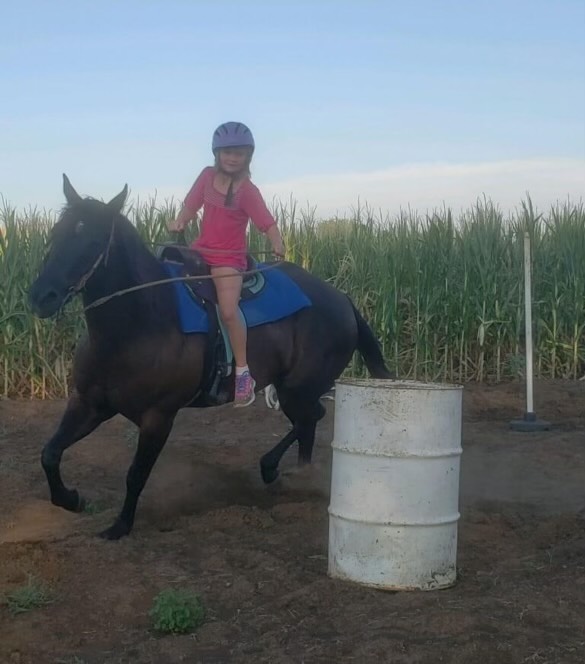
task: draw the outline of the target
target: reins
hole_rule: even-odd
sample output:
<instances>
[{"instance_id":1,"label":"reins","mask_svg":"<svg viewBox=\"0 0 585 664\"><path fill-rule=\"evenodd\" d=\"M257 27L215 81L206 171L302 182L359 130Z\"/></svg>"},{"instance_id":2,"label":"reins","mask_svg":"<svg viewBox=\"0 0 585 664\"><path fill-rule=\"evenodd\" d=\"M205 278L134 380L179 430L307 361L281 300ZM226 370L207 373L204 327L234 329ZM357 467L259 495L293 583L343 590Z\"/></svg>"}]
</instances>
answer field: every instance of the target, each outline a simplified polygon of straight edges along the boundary
<instances>
[{"instance_id":1,"label":"reins","mask_svg":"<svg viewBox=\"0 0 585 664\"><path fill-rule=\"evenodd\" d=\"M116 291L106 296L100 298L83 308L84 312L102 305L115 298L126 294L161 285L179 282L199 281L213 279L234 277L232 274L214 275L205 275L178 277L172 277L145 283ZM71 287L67 296L62 304L61 309L77 294L82 291L88 281L96 271L102 262L107 265L111 246L113 241L115 226L115 215L114 215L107 245L98 257L90 269L80 279L75 286ZM261 268L239 272L238 276L249 276L278 267L280 260L274 264ZM206 253L222 254L227 253L249 253L245 251L206 250ZM257 254L268 254L272 252L253 252ZM154 246L161 246L159 242Z\"/></svg>"},{"instance_id":2,"label":"reins","mask_svg":"<svg viewBox=\"0 0 585 664\"><path fill-rule=\"evenodd\" d=\"M147 288L170 283L180 282L196 281L223 278L231 278L234 276L248 276L270 270L279 266L279 262L262 268L239 272L235 275L231 274L215 275L205 275L181 277L173 277L145 283L125 289L120 290L98 299L85 307L84 311L100 306L112 299L129 293L138 291Z\"/></svg>"}]
</instances>

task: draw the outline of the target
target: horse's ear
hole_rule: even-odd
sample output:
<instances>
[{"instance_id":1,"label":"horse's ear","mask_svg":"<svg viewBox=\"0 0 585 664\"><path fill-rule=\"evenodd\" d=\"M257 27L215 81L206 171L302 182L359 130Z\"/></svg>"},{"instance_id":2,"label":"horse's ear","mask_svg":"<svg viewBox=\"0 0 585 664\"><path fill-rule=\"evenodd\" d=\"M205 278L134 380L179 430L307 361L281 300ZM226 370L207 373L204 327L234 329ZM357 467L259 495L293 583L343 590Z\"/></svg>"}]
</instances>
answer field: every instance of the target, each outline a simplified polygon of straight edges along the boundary
<instances>
[{"instance_id":1,"label":"horse's ear","mask_svg":"<svg viewBox=\"0 0 585 664\"><path fill-rule=\"evenodd\" d=\"M126 198L128 194L128 185L126 184L121 192L116 196L107 204L114 212L119 213L122 209L126 201Z\"/></svg>"},{"instance_id":2,"label":"horse's ear","mask_svg":"<svg viewBox=\"0 0 585 664\"><path fill-rule=\"evenodd\" d=\"M69 205L73 205L82 201L82 199L76 191L67 176L63 173L63 189L66 200Z\"/></svg>"}]
</instances>

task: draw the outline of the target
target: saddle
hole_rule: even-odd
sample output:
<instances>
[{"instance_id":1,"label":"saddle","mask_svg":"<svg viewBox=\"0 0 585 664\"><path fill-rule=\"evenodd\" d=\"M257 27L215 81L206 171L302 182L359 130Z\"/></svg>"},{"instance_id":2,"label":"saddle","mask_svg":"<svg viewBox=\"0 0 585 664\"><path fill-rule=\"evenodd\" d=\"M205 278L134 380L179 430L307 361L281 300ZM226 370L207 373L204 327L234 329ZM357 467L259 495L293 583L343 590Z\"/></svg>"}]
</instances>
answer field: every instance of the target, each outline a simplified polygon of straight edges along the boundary
<instances>
[{"instance_id":1,"label":"saddle","mask_svg":"<svg viewBox=\"0 0 585 664\"><path fill-rule=\"evenodd\" d=\"M161 262L172 263L178 268L179 275L183 277L208 277L200 280L194 279L185 283L191 296L208 314L208 331L203 373L204 379L199 393L190 406L197 407L205 407L221 405L234 399L234 384L235 364L229 336L219 316L217 294L213 280L209 278L211 272L210 267L199 252L183 245L170 243L160 246L157 256ZM265 282L264 276L260 271L250 275L245 275L242 290L241 299L250 299L261 291ZM246 255L247 263L246 271L251 271L257 268L256 262L250 255ZM240 309L240 316L246 325L245 319Z\"/></svg>"},{"instance_id":2,"label":"saddle","mask_svg":"<svg viewBox=\"0 0 585 664\"><path fill-rule=\"evenodd\" d=\"M164 244L158 254L159 260L181 264L183 276L210 276L210 267L199 252L183 245L177 244ZM261 271L250 275L245 275L243 281L241 299L248 299L256 295L261 291L265 281ZM204 279L199 282L197 280L186 282L192 291L204 299L212 301L217 305L217 296L212 279ZM247 253L246 258L246 271L250 272L257 268L257 262Z\"/></svg>"}]
</instances>

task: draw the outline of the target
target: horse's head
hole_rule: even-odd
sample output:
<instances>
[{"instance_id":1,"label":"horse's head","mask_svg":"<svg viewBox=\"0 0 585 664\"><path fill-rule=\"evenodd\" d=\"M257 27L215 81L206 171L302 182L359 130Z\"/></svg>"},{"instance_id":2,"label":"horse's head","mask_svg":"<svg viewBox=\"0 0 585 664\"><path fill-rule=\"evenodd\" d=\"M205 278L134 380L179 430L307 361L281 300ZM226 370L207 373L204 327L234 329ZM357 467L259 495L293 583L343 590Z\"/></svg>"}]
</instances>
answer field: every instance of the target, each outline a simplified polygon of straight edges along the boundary
<instances>
[{"instance_id":1,"label":"horse's head","mask_svg":"<svg viewBox=\"0 0 585 664\"><path fill-rule=\"evenodd\" d=\"M125 202L128 191L127 186L107 204L93 199L82 199L72 186L67 176L63 175L65 196L67 204L51 232L49 249L38 277L31 287L29 297L34 312L41 318L47 318L57 313L71 297L82 290L89 279L106 259L112 242L116 218L118 218Z\"/></svg>"}]
</instances>

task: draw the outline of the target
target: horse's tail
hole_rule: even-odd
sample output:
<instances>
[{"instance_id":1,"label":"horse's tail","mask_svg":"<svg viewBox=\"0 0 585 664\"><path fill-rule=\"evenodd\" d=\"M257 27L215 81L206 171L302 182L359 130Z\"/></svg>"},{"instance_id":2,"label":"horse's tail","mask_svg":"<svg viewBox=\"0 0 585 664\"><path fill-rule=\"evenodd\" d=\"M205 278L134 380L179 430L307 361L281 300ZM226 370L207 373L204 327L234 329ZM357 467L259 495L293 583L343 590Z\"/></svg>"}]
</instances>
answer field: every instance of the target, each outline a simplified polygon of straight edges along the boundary
<instances>
[{"instance_id":1,"label":"horse's tail","mask_svg":"<svg viewBox=\"0 0 585 664\"><path fill-rule=\"evenodd\" d=\"M362 356L369 372L373 378L386 379L391 379L396 377L387 367L381 351L380 345L372 330L353 303L352 305L358 328L358 340L357 349Z\"/></svg>"}]
</instances>

